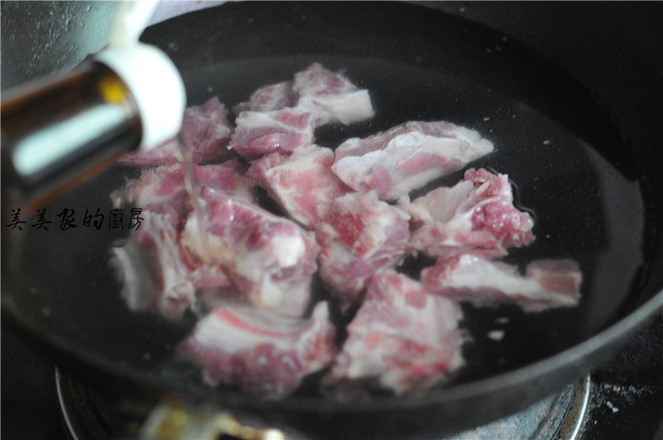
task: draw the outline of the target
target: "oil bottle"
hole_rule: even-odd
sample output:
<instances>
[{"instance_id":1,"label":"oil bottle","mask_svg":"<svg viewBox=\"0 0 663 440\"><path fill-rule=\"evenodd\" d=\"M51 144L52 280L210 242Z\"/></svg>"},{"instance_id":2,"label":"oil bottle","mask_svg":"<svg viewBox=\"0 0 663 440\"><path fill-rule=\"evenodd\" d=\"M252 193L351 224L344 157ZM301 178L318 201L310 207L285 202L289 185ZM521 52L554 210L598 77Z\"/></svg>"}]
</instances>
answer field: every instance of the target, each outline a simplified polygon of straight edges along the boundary
<instances>
[{"instance_id":1,"label":"oil bottle","mask_svg":"<svg viewBox=\"0 0 663 440\"><path fill-rule=\"evenodd\" d=\"M179 131L186 102L184 87L179 73L170 59L157 48L140 43L108 47L82 63L66 76L8 93L9 98L2 103L1 130L3 205L22 206L26 213L70 187L114 162L118 155L138 148L148 149L176 136Z\"/></svg>"}]
</instances>

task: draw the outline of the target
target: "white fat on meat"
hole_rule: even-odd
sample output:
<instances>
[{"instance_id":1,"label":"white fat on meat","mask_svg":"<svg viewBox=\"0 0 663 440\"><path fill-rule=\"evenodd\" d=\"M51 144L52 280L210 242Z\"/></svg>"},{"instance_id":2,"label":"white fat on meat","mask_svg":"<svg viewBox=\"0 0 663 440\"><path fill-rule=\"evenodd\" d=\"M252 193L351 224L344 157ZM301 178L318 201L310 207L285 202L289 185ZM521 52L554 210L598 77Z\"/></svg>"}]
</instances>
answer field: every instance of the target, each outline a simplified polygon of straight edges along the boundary
<instances>
[{"instance_id":1,"label":"white fat on meat","mask_svg":"<svg viewBox=\"0 0 663 440\"><path fill-rule=\"evenodd\" d=\"M315 145L311 145L297 150L290 155L275 153L254 161L248 173L273 197L290 217L308 229L313 229L326 215L332 202L339 197L351 191L330 169L334 159L333 150Z\"/></svg>"},{"instance_id":2,"label":"white fat on meat","mask_svg":"<svg viewBox=\"0 0 663 440\"><path fill-rule=\"evenodd\" d=\"M338 121L346 125L372 118L374 114L368 90L360 89L342 74L332 72L317 63L313 63L305 70L295 74L293 88L298 97L296 108L309 111L315 114L315 125L319 126Z\"/></svg>"},{"instance_id":3,"label":"white fat on meat","mask_svg":"<svg viewBox=\"0 0 663 440\"><path fill-rule=\"evenodd\" d=\"M458 327L462 312L456 303L443 297L430 294L420 283L392 270L384 270L377 273L372 279L363 302L352 322L348 326L348 336L325 382L329 386L339 386L341 399L351 386L376 387L392 391L397 394L424 390L444 381L464 364L461 349L463 338Z\"/></svg>"},{"instance_id":4,"label":"white fat on meat","mask_svg":"<svg viewBox=\"0 0 663 440\"><path fill-rule=\"evenodd\" d=\"M293 81L282 82L262 87L255 91L251 96L249 100L241 103L233 108L234 112L239 115L243 111L267 112L295 106L297 100L297 96L293 89Z\"/></svg>"},{"instance_id":5,"label":"white fat on meat","mask_svg":"<svg viewBox=\"0 0 663 440\"><path fill-rule=\"evenodd\" d=\"M123 205L133 204L151 212L158 211L163 207L178 204L182 205L178 209L186 209L184 205L189 197L185 183L186 174L184 166L178 163L172 165L147 168L143 170L139 178L131 180L122 188L113 192L111 196L114 206L118 208ZM193 165L193 173L200 189L200 196L206 200L223 197L230 197L249 202L255 202L254 190L255 184L247 175L246 167L236 159L231 159L221 164Z\"/></svg>"},{"instance_id":6,"label":"white fat on meat","mask_svg":"<svg viewBox=\"0 0 663 440\"><path fill-rule=\"evenodd\" d=\"M396 200L413 190L423 186L433 180L461 168L471 161L492 152L494 148L493 144L479 135L476 131L444 121L437 122L410 122L395 127L386 132L363 139L351 138L340 145L335 151L336 157L332 169L341 180L356 191L374 190L380 198L387 200Z\"/></svg>"},{"instance_id":7,"label":"white fat on meat","mask_svg":"<svg viewBox=\"0 0 663 440\"><path fill-rule=\"evenodd\" d=\"M532 231L534 223L530 215L514 207L512 188L507 176L502 174L495 175L484 169L470 169L465 174L464 180L452 187L440 187L411 202L403 197L398 206L410 214L413 227L411 245L413 249L432 257L447 257L462 253L475 253L495 257L506 255L509 248L529 245L535 240Z\"/></svg>"},{"instance_id":8,"label":"white fat on meat","mask_svg":"<svg viewBox=\"0 0 663 440\"><path fill-rule=\"evenodd\" d=\"M145 253L145 248L134 238L130 238L121 245L118 245L111 248L110 266L114 269L118 280L122 283L122 289L121 294L129 310L136 312L153 310L158 298L158 280L155 278L153 269L150 265L150 260Z\"/></svg>"},{"instance_id":9,"label":"white fat on meat","mask_svg":"<svg viewBox=\"0 0 663 440\"><path fill-rule=\"evenodd\" d=\"M275 152L290 153L311 144L314 138L313 114L304 110L292 109L284 109L276 111L262 112L246 111L241 113L236 120L236 127L231 139L229 147L240 155L248 159L254 159Z\"/></svg>"},{"instance_id":10,"label":"white fat on meat","mask_svg":"<svg viewBox=\"0 0 663 440\"><path fill-rule=\"evenodd\" d=\"M187 308L198 312L200 306L197 296L198 289L205 289L209 292L219 291L231 285L223 269L209 264L182 246L181 240L182 219L191 214L197 229L197 216L193 215L189 196L185 186L185 171L181 164L146 168L139 178L131 181L111 195L116 207L126 204L142 207L141 216L143 220L139 230L133 232L125 242L113 248L113 265L117 268L123 287L123 296L131 310L152 310L170 319L178 319ZM230 197L249 202L254 202L253 189L255 184L246 176L246 168L234 158L221 164L203 165L193 165L193 173L199 185L203 201Z\"/></svg>"},{"instance_id":11,"label":"white fat on meat","mask_svg":"<svg viewBox=\"0 0 663 440\"><path fill-rule=\"evenodd\" d=\"M246 111L266 112L288 108L292 108L314 114L314 123L316 127L335 122L346 124L363 121L374 117L374 112L369 94L366 89L360 89L355 85L342 73L332 72L318 63L313 63L306 69L295 74L293 81L286 81L266 86L255 91L251 96L249 101L243 102L235 106L234 110L237 114Z\"/></svg>"},{"instance_id":12,"label":"white fat on meat","mask_svg":"<svg viewBox=\"0 0 663 440\"><path fill-rule=\"evenodd\" d=\"M531 262L527 267L524 275L520 274L517 267L477 255L461 254L454 257L439 259L436 264L423 270L421 274L421 281L432 292L460 301L465 301L480 305L487 305L503 303L516 303L527 312L538 312L551 308L576 306L580 297L580 290L582 282L582 274L578 265L575 261L567 259L555 260L542 260Z\"/></svg>"},{"instance_id":13,"label":"white fat on meat","mask_svg":"<svg viewBox=\"0 0 663 440\"><path fill-rule=\"evenodd\" d=\"M332 204L324 220L316 228L317 238L322 250L318 257L321 278L332 291L346 301L351 302L359 300L368 283L375 272L381 269L394 267L401 262L405 255L409 238L408 216L405 212L378 199L373 191L366 193L350 193L336 199Z\"/></svg>"},{"instance_id":14,"label":"white fat on meat","mask_svg":"<svg viewBox=\"0 0 663 440\"><path fill-rule=\"evenodd\" d=\"M307 251L303 238L299 236L283 236L275 235L268 243L265 248L255 251L248 252L242 255L235 255L235 263L233 267L233 274L252 280L258 280L258 284L251 286L250 294L254 302L265 308L276 309L285 309L285 314L301 315L303 309L308 303L308 294L306 300L300 304L290 302L288 298L298 298L302 296L291 292L300 290L305 292L309 291L310 278L301 279L297 278L293 279L291 283L274 282L274 278L278 277L280 271L292 269L304 259ZM273 271L275 267L279 269L273 276L265 276L261 273L266 267Z\"/></svg>"},{"instance_id":15,"label":"white fat on meat","mask_svg":"<svg viewBox=\"0 0 663 440\"><path fill-rule=\"evenodd\" d=\"M195 277L186 263L184 254L178 243L177 220L178 213L173 209L144 215L143 225L137 234L131 236L124 244L113 249L114 258L112 264L119 270L118 274L123 284L123 296L129 308L136 311L152 310L169 319L178 319L185 310L194 306L196 299ZM219 283L227 285L227 280L224 276Z\"/></svg>"},{"instance_id":16,"label":"white fat on meat","mask_svg":"<svg viewBox=\"0 0 663 440\"><path fill-rule=\"evenodd\" d=\"M230 199L217 199L205 204L206 223L203 229L205 236L200 239L200 231L197 216L191 214L186 221L181 243L191 253L212 266L217 266L226 274L236 288L255 306L267 308L288 316L302 316L310 301L312 278L317 269L316 259L319 249L312 232L306 231L290 220L276 216L256 206Z\"/></svg>"},{"instance_id":17,"label":"white fat on meat","mask_svg":"<svg viewBox=\"0 0 663 440\"><path fill-rule=\"evenodd\" d=\"M264 310L229 303L219 307L200 320L188 338L180 344L179 349L202 367L205 381L213 387L219 384L234 385L246 391L268 398L281 398L295 390L304 377L331 364L336 354L335 340L335 329L329 318L328 304L320 301L315 307L310 318L289 318Z\"/></svg>"}]
</instances>

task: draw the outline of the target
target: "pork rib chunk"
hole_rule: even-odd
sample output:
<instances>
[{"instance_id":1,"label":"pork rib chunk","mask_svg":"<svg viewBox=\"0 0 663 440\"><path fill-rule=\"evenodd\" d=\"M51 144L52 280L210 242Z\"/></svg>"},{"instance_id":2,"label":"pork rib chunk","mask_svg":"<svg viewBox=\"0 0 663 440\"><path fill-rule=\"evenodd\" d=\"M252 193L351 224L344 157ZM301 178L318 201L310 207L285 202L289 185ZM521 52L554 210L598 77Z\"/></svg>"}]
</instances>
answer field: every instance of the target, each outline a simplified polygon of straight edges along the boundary
<instances>
[{"instance_id":1,"label":"pork rib chunk","mask_svg":"<svg viewBox=\"0 0 663 440\"><path fill-rule=\"evenodd\" d=\"M294 78L293 91L298 97L296 108L309 111L315 114L315 125L319 126L338 121L346 125L352 123L372 118L374 114L368 90L360 89L349 81L343 74L331 72L318 63L314 63L305 70L297 73Z\"/></svg>"},{"instance_id":2,"label":"pork rib chunk","mask_svg":"<svg viewBox=\"0 0 663 440\"><path fill-rule=\"evenodd\" d=\"M145 169L139 178L128 182L125 186L111 194L116 207L130 203L142 207L142 226L133 232L123 244L113 247L113 263L123 284L123 296L131 310L153 310L170 319L176 319L188 308L198 311L198 289L218 289L230 286L230 281L221 268L202 261L181 245L183 220L193 209L186 189L184 168L179 164ZM234 158L221 164L193 165L193 172L199 184L202 202L231 197L251 204L254 200L253 192L254 184L246 175L246 168Z\"/></svg>"},{"instance_id":3,"label":"pork rib chunk","mask_svg":"<svg viewBox=\"0 0 663 440\"><path fill-rule=\"evenodd\" d=\"M295 74L293 81L287 81L263 87L255 91L251 96L249 101L243 102L234 107L234 111L238 114L244 111L257 111L266 112L290 108L315 114L314 123L316 127L333 122L348 124L372 118L374 114L368 90L360 89L352 83L343 74L331 72L318 63L313 63L306 69Z\"/></svg>"},{"instance_id":4,"label":"pork rib chunk","mask_svg":"<svg viewBox=\"0 0 663 440\"><path fill-rule=\"evenodd\" d=\"M556 307L569 307L577 305L579 299L582 274L576 261L566 259L556 260L539 260L529 264L524 275L519 274L517 267L476 255L463 254L439 260L435 265L423 270L421 276L422 283L433 292L460 301L467 301L478 305L504 303L516 303L529 312L537 312Z\"/></svg>"},{"instance_id":5,"label":"pork rib chunk","mask_svg":"<svg viewBox=\"0 0 663 440\"><path fill-rule=\"evenodd\" d=\"M220 267L240 292L255 306L269 309L288 316L302 316L310 301L312 276L317 270L316 259L319 249L312 232L306 231L290 220L276 216L256 206L230 199L218 199L207 202L204 208L206 217L202 241L199 236L201 230L198 216L192 212L187 219L181 242L189 252L205 264Z\"/></svg>"},{"instance_id":6,"label":"pork rib chunk","mask_svg":"<svg viewBox=\"0 0 663 440\"><path fill-rule=\"evenodd\" d=\"M329 384L337 383L343 386L357 382L390 390L398 394L427 389L445 380L464 363L460 349L463 341L457 325L462 316L459 306L446 298L428 293L420 283L392 270L385 270L377 273L372 279L361 307L348 327L348 336L325 382Z\"/></svg>"},{"instance_id":7,"label":"pork rib chunk","mask_svg":"<svg viewBox=\"0 0 663 440\"><path fill-rule=\"evenodd\" d=\"M308 229L313 229L326 215L332 202L337 198L351 191L330 169L334 159L334 152L330 149L312 145L293 152L290 156L278 153L271 154L255 161L249 170L249 174L272 195L290 217Z\"/></svg>"},{"instance_id":8,"label":"pork rib chunk","mask_svg":"<svg viewBox=\"0 0 663 440\"><path fill-rule=\"evenodd\" d=\"M286 81L262 87L255 91L251 96L249 101L243 102L234 107L233 110L236 114L246 111L266 112L278 110L289 107L294 107L297 101L297 96L293 89L293 81Z\"/></svg>"},{"instance_id":9,"label":"pork rib chunk","mask_svg":"<svg viewBox=\"0 0 663 440\"><path fill-rule=\"evenodd\" d=\"M313 141L313 114L309 112L290 109L268 112L256 112L250 111L242 112L236 120L237 126L230 141L230 148L247 159L254 159L273 152L291 153L297 149L310 145Z\"/></svg>"},{"instance_id":10,"label":"pork rib chunk","mask_svg":"<svg viewBox=\"0 0 663 440\"><path fill-rule=\"evenodd\" d=\"M319 256L320 274L322 279L332 291L345 300L350 302L358 300L375 272L381 269L395 266L404 258L409 237L408 216L405 212L378 199L373 191L366 193L350 193L335 200L322 223L316 229L318 241L322 249Z\"/></svg>"},{"instance_id":11,"label":"pork rib chunk","mask_svg":"<svg viewBox=\"0 0 663 440\"><path fill-rule=\"evenodd\" d=\"M130 181L122 188L111 195L116 208L123 204L132 203L138 206L152 210L157 210L163 205L189 200L185 184L185 169L180 163L170 165L144 169L139 178ZM246 167L236 159L232 159L220 164L200 165L193 165L193 173L200 188L201 196L205 199L210 199L221 197L230 197L254 203L255 199L253 192L255 184L247 175Z\"/></svg>"},{"instance_id":12,"label":"pork rib chunk","mask_svg":"<svg viewBox=\"0 0 663 440\"><path fill-rule=\"evenodd\" d=\"M484 169L475 170L471 169L465 173L464 180L452 187L441 187L434 190L410 203L403 199L399 206L411 215L414 228L412 234L411 247L432 257L447 257L462 253L475 253L493 257L506 255L509 248L529 245L535 240L532 231L534 223L530 215L517 209L513 205L512 187L506 175L495 175Z\"/></svg>"},{"instance_id":13,"label":"pork rib chunk","mask_svg":"<svg viewBox=\"0 0 663 440\"><path fill-rule=\"evenodd\" d=\"M355 190L363 192L374 189L379 197L386 200L396 200L431 181L450 172L461 168L471 161L493 151L493 144L480 136L477 132L448 122L409 122L365 139L353 138L347 140L336 149L336 158L332 169L342 181Z\"/></svg>"},{"instance_id":14,"label":"pork rib chunk","mask_svg":"<svg viewBox=\"0 0 663 440\"><path fill-rule=\"evenodd\" d=\"M179 345L180 350L202 367L204 380L212 387L219 384L234 385L244 390L264 397L281 398L295 390L304 377L331 364L336 353L335 339L335 329L329 318L327 303L322 301L316 305L310 319L288 318L260 309L231 305L219 307L199 322L190 336Z\"/></svg>"},{"instance_id":15,"label":"pork rib chunk","mask_svg":"<svg viewBox=\"0 0 663 440\"><path fill-rule=\"evenodd\" d=\"M192 265L185 250L180 246L180 212L172 205L166 205L159 211L148 211L143 214L144 219L141 228L133 234L121 245L111 248L112 256L111 263L115 268L123 285L122 294L130 310L137 311L154 311L169 319L178 319L187 308L196 311L197 307L196 291L200 288L221 288L231 285L224 273L204 265Z\"/></svg>"}]
</instances>

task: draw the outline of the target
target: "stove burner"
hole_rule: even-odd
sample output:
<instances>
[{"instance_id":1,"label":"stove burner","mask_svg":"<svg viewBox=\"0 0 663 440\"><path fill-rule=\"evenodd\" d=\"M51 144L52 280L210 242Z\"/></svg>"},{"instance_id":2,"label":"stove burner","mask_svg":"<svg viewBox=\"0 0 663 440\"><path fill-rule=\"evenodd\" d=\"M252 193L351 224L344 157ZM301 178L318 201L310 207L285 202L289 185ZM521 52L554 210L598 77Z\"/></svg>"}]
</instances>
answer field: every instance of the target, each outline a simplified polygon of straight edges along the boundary
<instances>
[{"instance_id":1,"label":"stove burner","mask_svg":"<svg viewBox=\"0 0 663 440\"><path fill-rule=\"evenodd\" d=\"M567 386L558 394L550 396L532 405L523 411L491 423L450 437L445 440L487 440L498 438L547 439L553 439L562 438L570 440L579 439L579 434L588 408L591 385L590 377L588 376L572 384Z\"/></svg>"},{"instance_id":2,"label":"stove burner","mask_svg":"<svg viewBox=\"0 0 663 440\"><path fill-rule=\"evenodd\" d=\"M151 404L134 401L116 401L82 384L72 377L57 369L55 376L60 409L71 440L87 439L142 438L146 430L145 426L151 423L157 424L146 428L151 432L156 432L154 426L169 426L173 424L164 419L164 414L171 416L175 413L166 407L171 403L162 404L155 412ZM477 440L498 438L549 439L563 438L573 440L578 438L588 407L591 385L591 380L588 376L568 386L559 393L548 397L518 413L483 426L450 437L445 440ZM289 428L278 427L279 429L269 432L265 431L268 427L265 422L246 415L235 415L237 420L244 426L253 426L267 435L253 437L247 436L241 438L271 438L270 434L278 435L283 434L289 439L302 439L309 438ZM227 434L217 438L229 439L236 438ZM225 419L227 423L233 424L236 419Z\"/></svg>"},{"instance_id":3,"label":"stove burner","mask_svg":"<svg viewBox=\"0 0 663 440\"><path fill-rule=\"evenodd\" d=\"M291 428L267 422L256 416L233 411L232 415L217 408L199 405L193 409L176 398L165 398L161 402L153 403L134 398L124 400L112 398L92 388L86 386L71 376L56 368L55 373L56 388L59 406L69 440L93 440L126 438L147 439L173 439L260 440L309 440L312 439Z\"/></svg>"}]
</instances>

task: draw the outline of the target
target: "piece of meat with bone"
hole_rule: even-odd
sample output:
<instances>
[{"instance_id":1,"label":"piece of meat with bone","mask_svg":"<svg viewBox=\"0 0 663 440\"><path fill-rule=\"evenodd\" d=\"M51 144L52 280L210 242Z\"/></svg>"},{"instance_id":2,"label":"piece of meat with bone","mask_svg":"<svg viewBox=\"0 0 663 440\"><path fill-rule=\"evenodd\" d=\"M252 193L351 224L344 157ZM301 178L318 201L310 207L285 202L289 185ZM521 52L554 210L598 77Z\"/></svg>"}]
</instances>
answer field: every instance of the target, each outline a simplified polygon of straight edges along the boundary
<instances>
[{"instance_id":1,"label":"piece of meat with bone","mask_svg":"<svg viewBox=\"0 0 663 440\"><path fill-rule=\"evenodd\" d=\"M315 113L315 126L320 126L332 122L340 122L346 125L352 123L369 119L375 116L368 91L364 89L360 89L352 83L343 74L331 72L318 63L313 63L306 70L296 73L294 78L293 91L298 96L296 108Z\"/></svg>"},{"instance_id":2,"label":"piece of meat with bone","mask_svg":"<svg viewBox=\"0 0 663 440\"><path fill-rule=\"evenodd\" d=\"M380 269L393 267L402 261L405 255L410 234L408 224L409 217L405 212L378 199L374 192L364 193L350 193L336 199L331 205L326 217L316 228L318 241L322 249L318 258L321 278L332 291L346 302L354 302L359 300L373 274Z\"/></svg>"},{"instance_id":3,"label":"piece of meat with bone","mask_svg":"<svg viewBox=\"0 0 663 440\"><path fill-rule=\"evenodd\" d=\"M520 274L517 267L477 255L464 254L438 260L436 264L423 270L421 274L421 282L433 292L458 301L467 301L478 305L506 303L515 303L528 312L538 312L551 308L576 306L579 300L582 275L579 266L575 261L567 259L534 261L528 265L524 275Z\"/></svg>"},{"instance_id":4,"label":"piece of meat with bone","mask_svg":"<svg viewBox=\"0 0 663 440\"><path fill-rule=\"evenodd\" d=\"M425 390L443 381L464 364L461 349L463 338L457 326L463 314L456 303L441 296L430 294L420 283L392 270L384 270L377 273L372 279L363 302L356 315L348 327L348 336L333 366L330 375L324 379L327 385L339 385L339 395L347 394L348 387L365 385L390 390L397 394Z\"/></svg>"},{"instance_id":5,"label":"piece of meat with bone","mask_svg":"<svg viewBox=\"0 0 663 440\"><path fill-rule=\"evenodd\" d=\"M165 205L178 202L185 203L188 199L187 190L185 184L185 167L178 163L171 165L144 169L139 178L129 181L124 187L112 193L111 197L116 207L129 203L152 210L158 210ZM254 191L255 183L247 175L246 167L236 159L231 159L221 164L199 165L192 165L193 172L203 198L207 200L222 197L230 197L250 202L255 202Z\"/></svg>"},{"instance_id":6,"label":"piece of meat with bone","mask_svg":"<svg viewBox=\"0 0 663 440\"><path fill-rule=\"evenodd\" d=\"M112 248L112 264L116 269L123 286L122 294L130 310L137 311L153 311L169 319L178 319L187 308L197 311L196 292L198 288L207 287L223 288L229 286L230 282L224 273L207 266L192 263L179 242L180 212L175 205L165 205L158 211L149 211L143 214L142 226L122 244Z\"/></svg>"},{"instance_id":7,"label":"piece of meat with bone","mask_svg":"<svg viewBox=\"0 0 663 440\"><path fill-rule=\"evenodd\" d=\"M231 284L221 268L205 263L182 247L180 241L183 218L193 210L185 185L185 171L181 164L144 169L139 178L128 182L125 186L112 194L113 203L117 207L130 203L142 207L142 226L132 233L124 243L113 247L113 262L123 284L123 295L131 310L153 310L170 319L177 319L187 307L197 311L198 307L196 292L200 289L222 289ZM254 203L253 189L255 184L246 176L246 168L235 158L221 164L193 166L193 173L199 185L202 202L229 197Z\"/></svg>"},{"instance_id":8,"label":"piece of meat with bone","mask_svg":"<svg viewBox=\"0 0 663 440\"><path fill-rule=\"evenodd\" d=\"M237 200L221 198L207 202L203 207L205 223L201 229L198 216L192 212L187 218L182 237L182 244L190 253L203 263L220 268L230 279L235 287L255 306L269 309L288 316L302 316L310 302L312 278L317 269L316 259L319 249L312 232L306 231L290 220L276 216L255 205L250 205Z\"/></svg>"},{"instance_id":9,"label":"piece of meat with bone","mask_svg":"<svg viewBox=\"0 0 663 440\"><path fill-rule=\"evenodd\" d=\"M204 380L211 386L223 385L234 385L245 391L267 398L282 398L296 389L304 377L330 365L336 354L334 325L330 322L327 302L320 302L315 307L310 319L287 318L265 310L235 305L222 306L216 309L198 323L190 336L180 344L179 349L195 362L202 367Z\"/></svg>"},{"instance_id":10,"label":"piece of meat with bone","mask_svg":"<svg viewBox=\"0 0 663 440\"><path fill-rule=\"evenodd\" d=\"M313 131L313 114L305 111L288 109L269 112L257 112L249 111L240 113L236 121L237 126L230 141L230 148L247 159L254 159L275 152L290 153L313 143L314 136Z\"/></svg>"},{"instance_id":11,"label":"piece of meat with bone","mask_svg":"<svg viewBox=\"0 0 663 440\"><path fill-rule=\"evenodd\" d=\"M213 97L201 106L193 106L186 109L183 116L181 131L181 136L191 149L192 162L200 164L224 161L233 157L234 153L227 148L233 131L232 127L227 118L227 110L217 97ZM169 165L179 162L179 140L173 139L146 151L127 153L120 158L120 163L136 166L146 166Z\"/></svg>"},{"instance_id":12,"label":"piece of meat with bone","mask_svg":"<svg viewBox=\"0 0 663 440\"><path fill-rule=\"evenodd\" d=\"M249 174L273 197L290 217L308 229L313 229L326 215L332 202L339 197L352 191L329 169L335 157L332 149L312 145L298 150L289 155L274 153L255 161L249 170Z\"/></svg>"},{"instance_id":13,"label":"piece of meat with bone","mask_svg":"<svg viewBox=\"0 0 663 440\"><path fill-rule=\"evenodd\" d=\"M464 180L452 187L440 187L413 201L401 200L399 206L411 215L413 228L411 245L414 249L432 257L446 257L462 253L475 253L493 257L506 255L509 248L529 245L535 240L532 231L534 223L530 215L514 207L512 188L507 176L502 174L495 175L484 169L470 169L465 174Z\"/></svg>"},{"instance_id":14,"label":"piece of meat with bone","mask_svg":"<svg viewBox=\"0 0 663 440\"><path fill-rule=\"evenodd\" d=\"M283 82L263 87L255 91L251 96L249 101L242 102L232 109L238 115L244 111L269 112L295 106L298 98L296 94L293 90L293 81Z\"/></svg>"},{"instance_id":15,"label":"piece of meat with bone","mask_svg":"<svg viewBox=\"0 0 663 440\"><path fill-rule=\"evenodd\" d=\"M342 181L355 190L361 192L375 190L379 197L386 200L396 200L413 190L423 186L433 180L461 168L471 161L492 152L494 148L493 144L479 135L476 131L447 122L409 122L395 127L387 131L364 139L352 138L345 141L335 151L335 162L332 169Z\"/></svg>"}]
</instances>

